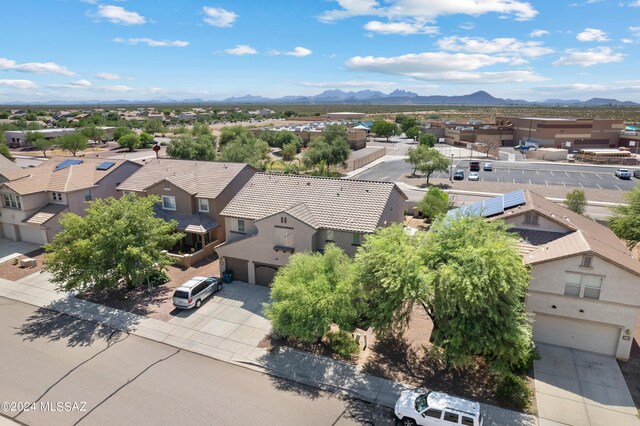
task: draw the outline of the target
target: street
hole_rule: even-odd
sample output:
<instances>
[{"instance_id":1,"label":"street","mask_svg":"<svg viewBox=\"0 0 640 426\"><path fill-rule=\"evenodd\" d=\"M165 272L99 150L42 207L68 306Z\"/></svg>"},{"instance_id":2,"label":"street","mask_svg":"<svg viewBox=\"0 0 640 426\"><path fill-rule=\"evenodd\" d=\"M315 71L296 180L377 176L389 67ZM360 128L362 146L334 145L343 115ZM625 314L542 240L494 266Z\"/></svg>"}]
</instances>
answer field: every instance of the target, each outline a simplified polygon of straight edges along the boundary
<instances>
[{"instance_id":1,"label":"street","mask_svg":"<svg viewBox=\"0 0 640 426\"><path fill-rule=\"evenodd\" d=\"M205 424L228 425L252 424L263 425L288 424L333 425L369 424L373 425L394 424L391 410L321 391L212 359L95 324L0 297L0 378L0 399L3 416L31 425L107 424Z\"/></svg>"}]
</instances>

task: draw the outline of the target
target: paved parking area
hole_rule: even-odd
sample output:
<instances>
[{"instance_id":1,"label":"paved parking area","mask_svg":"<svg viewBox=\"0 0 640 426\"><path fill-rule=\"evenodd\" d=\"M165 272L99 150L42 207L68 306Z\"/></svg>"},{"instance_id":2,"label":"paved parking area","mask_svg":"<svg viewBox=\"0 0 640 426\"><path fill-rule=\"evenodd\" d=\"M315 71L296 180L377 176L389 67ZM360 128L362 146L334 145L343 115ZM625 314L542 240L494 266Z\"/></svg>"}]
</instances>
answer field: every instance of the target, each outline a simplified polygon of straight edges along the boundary
<instances>
[{"instance_id":1,"label":"paved parking area","mask_svg":"<svg viewBox=\"0 0 640 426\"><path fill-rule=\"evenodd\" d=\"M0 238L0 263L4 262L11 259L38 249L42 246L22 241L15 241L8 239Z\"/></svg>"},{"instance_id":2,"label":"paved parking area","mask_svg":"<svg viewBox=\"0 0 640 426\"><path fill-rule=\"evenodd\" d=\"M258 344L271 329L271 323L263 316L263 304L269 300L269 288L235 281L230 284L225 284L223 289L205 301L200 308L189 310L174 310L167 326L175 326L171 331L181 331L179 337L211 346L226 352L231 356L236 355L245 358L251 358L260 351Z\"/></svg>"},{"instance_id":3,"label":"paved parking area","mask_svg":"<svg viewBox=\"0 0 640 426\"><path fill-rule=\"evenodd\" d=\"M541 359L534 361L535 386L540 426L550 425L603 426L639 426L640 422L637 416L638 412L633 401L616 360L612 357L561 347L538 343Z\"/></svg>"}]
</instances>

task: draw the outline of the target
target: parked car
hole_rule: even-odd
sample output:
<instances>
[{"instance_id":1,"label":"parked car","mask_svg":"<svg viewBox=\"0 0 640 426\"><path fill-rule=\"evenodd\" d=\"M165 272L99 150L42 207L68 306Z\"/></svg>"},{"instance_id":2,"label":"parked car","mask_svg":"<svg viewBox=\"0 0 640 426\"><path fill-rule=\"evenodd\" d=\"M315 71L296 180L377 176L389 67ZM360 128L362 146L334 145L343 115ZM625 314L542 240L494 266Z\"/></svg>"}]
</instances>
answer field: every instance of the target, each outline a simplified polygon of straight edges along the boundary
<instances>
[{"instance_id":1,"label":"parked car","mask_svg":"<svg viewBox=\"0 0 640 426\"><path fill-rule=\"evenodd\" d=\"M493 167L492 163L485 163L483 167L483 170L486 171L493 171Z\"/></svg>"},{"instance_id":2,"label":"parked car","mask_svg":"<svg viewBox=\"0 0 640 426\"><path fill-rule=\"evenodd\" d=\"M469 165L470 171L479 171L480 169L480 161L470 161Z\"/></svg>"},{"instance_id":3,"label":"parked car","mask_svg":"<svg viewBox=\"0 0 640 426\"><path fill-rule=\"evenodd\" d=\"M456 180L464 180L464 171L459 169L457 170L455 170L453 174L453 179Z\"/></svg>"},{"instance_id":4,"label":"parked car","mask_svg":"<svg viewBox=\"0 0 640 426\"><path fill-rule=\"evenodd\" d=\"M222 279L217 277L194 277L176 289L173 295L173 305L179 309L184 309L199 308L204 300L215 292L219 291L223 288Z\"/></svg>"},{"instance_id":5,"label":"parked car","mask_svg":"<svg viewBox=\"0 0 640 426\"><path fill-rule=\"evenodd\" d=\"M479 173L475 172L471 172L468 177L468 180L471 181L479 181Z\"/></svg>"},{"instance_id":6,"label":"parked car","mask_svg":"<svg viewBox=\"0 0 640 426\"><path fill-rule=\"evenodd\" d=\"M631 177L631 172L627 169L617 169L615 172L615 176L621 179L630 179Z\"/></svg>"},{"instance_id":7,"label":"parked car","mask_svg":"<svg viewBox=\"0 0 640 426\"><path fill-rule=\"evenodd\" d=\"M413 426L418 425L431 426L448 425L483 426L483 417L480 411L480 403L448 395L444 393L418 390L404 390L396 403L394 411L397 419L405 426Z\"/></svg>"},{"instance_id":8,"label":"parked car","mask_svg":"<svg viewBox=\"0 0 640 426\"><path fill-rule=\"evenodd\" d=\"M635 171L634 169L633 176L636 178L640 179L640 169L636 169Z\"/></svg>"}]
</instances>

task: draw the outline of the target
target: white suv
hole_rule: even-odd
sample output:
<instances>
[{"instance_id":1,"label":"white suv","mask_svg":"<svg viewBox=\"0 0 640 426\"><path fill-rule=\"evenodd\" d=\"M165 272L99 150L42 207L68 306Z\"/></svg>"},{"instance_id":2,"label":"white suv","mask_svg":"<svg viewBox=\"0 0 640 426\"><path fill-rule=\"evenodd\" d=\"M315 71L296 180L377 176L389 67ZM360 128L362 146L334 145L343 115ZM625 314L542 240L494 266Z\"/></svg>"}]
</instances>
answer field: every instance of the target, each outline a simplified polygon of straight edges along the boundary
<instances>
[{"instance_id":1,"label":"white suv","mask_svg":"<svg viewBox=\"0 0 640 426\"><path fill-rule=\"evenodd\" d=\"M426 391L422 390L409 390L403 391L395 406L395 414L397 418L405 426L413 426L417 425L432 426L451 426L455 425L472 426L483 426L483 421L479 403L451 396L444 393Z\"/></svg>"},{"instance_id":2,"label":"white suv","mask_svg":"<svg viewBox=\"0 0 640 426\"><path fill-rule=\"evenodd\" d=\"M222 280L217 277L194 277L176 289L173 296L173 305L179 309L184 309L199 308L204 300L216 291L220 291L223 287Z\"/></svg>"}]
</instances>

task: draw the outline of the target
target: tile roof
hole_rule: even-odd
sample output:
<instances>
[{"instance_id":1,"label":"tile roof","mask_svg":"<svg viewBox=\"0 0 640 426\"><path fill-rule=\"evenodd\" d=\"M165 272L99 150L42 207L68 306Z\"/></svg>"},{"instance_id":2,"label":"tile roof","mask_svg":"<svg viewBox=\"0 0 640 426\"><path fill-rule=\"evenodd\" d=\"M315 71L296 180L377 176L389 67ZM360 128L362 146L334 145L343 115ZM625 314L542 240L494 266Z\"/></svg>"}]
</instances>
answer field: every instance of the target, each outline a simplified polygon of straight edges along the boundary
<instances>
[{"instance_id":1,"label":"tile roof","mask_svg":"<svg viewBox=\"0 0 640 426\"><path fill-rule=\"evenodd\" d=\"M68 208L68 205L48 203L44 206L38 210L30 216L23 220L24 223L32 224L37 225L41 225L45 223L56 216L60 213Z\"/></svg>"},{"instance_id":2,"label":"tile roof","mask_svg":"<svg viewBox=\"0 0 640 426\"><path fill-rule=\"evenodd\" d=\"M175 220L177 223L176 230L192 233L197 233L201 234L207 232L220 226L215 220L208 216L199 212L189 215L171 211L163 210L159 204L154 207L154 215L159 218L163 219L167 221Z\"/></svg>"},{"instance_id":3,"label":"tile roof","mask_svg":"<svg viewBox=\"0 0 640 426\"><path fill-rule=\"evenodd\" d=\"M524 257L526 263L534 264L585 253L592 253L635 274L640 276L640 261L634 257L623 242L608 228L584 216L578 214L559 204L549 200L531 191L525 191L526 202L524 205L505 210L502 214L491 217L490 220L500 219L533 211L542 216L566 228L568 233L564 236L539 246Z\"/></svg>"},{"instance_id":4,"label":"tile roof","mask_svg":"<svg viewBox=\"0 0 640 426\"><path fill-rule=\"evenodd\" d=\"M257 173L222 211L220 215L255 220L261 219L280 212L286 212L314 227L365 233L374 232L379 223L393 190L397 190L405 198L402 192L394 183L304 176Z\"/></svg>"},{"instance_id":5,"label":"tile roof","mask_svg":"<svg viewBox=\"0 0 640 426\"><path fill-rule=\"evenodd\" d=\"M5 157L1 155L0 156L0 175L5 175L6 173L7 172L21 170L19 166L18 166L13 162Z\"/></svg>"},{"instance_id":6,"label":"tile roof","mask_svg":"<svg viewBox=\"0 0 640 426\"><path fill-rule=\"evenodd\" d=\"M139 170L119 185L118 190L142 192L161 181L166 180L190 194L202 198L215 199L234 178L243 170L252 167L242 163L232 163L167 159L154 159L149 161Z\"/></svg>"},{"instance_id":7,"label":"tile roof","mask_svg":"<svg viewBox=\"0 0 640 426\"><path fill-rule=\"evenodd\" d=\"M84 157L72 158L83 161L82 163L55 170L56 166L65 160L69 160L69 157L53 157L36 167L9 171L4 174L8 181L2 184L19 194L23 195L45 191L68 192L93 187L106 176L114 171L127 160L114 160L108 159L116 164L107 170L96 170L97 165L105 162L105 158Z\"/></svg>"}]
</instances>

